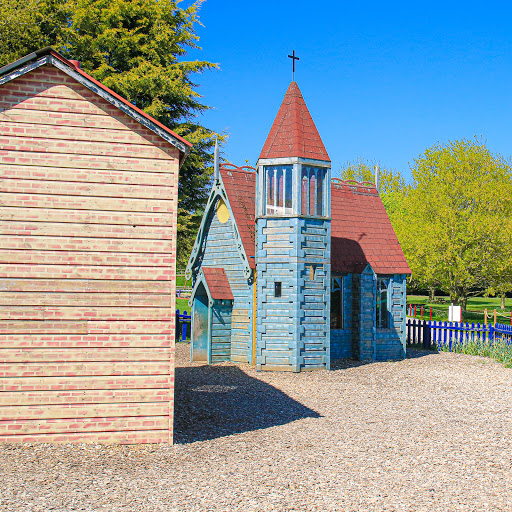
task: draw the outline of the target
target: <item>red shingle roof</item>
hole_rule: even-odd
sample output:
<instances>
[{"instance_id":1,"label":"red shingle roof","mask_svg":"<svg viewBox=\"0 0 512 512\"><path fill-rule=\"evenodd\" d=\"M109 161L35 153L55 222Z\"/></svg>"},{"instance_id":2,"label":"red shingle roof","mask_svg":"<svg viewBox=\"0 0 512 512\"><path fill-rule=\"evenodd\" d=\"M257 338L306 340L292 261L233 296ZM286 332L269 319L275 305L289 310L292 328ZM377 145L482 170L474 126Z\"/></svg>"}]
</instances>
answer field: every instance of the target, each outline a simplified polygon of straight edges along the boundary
<instances>
[{"instance_id":1,"label":"red shingle roof","mask_svg":"<svg viewBox=\"0 0 512 512\"><path fill-rule=\"evenodd\" d=\"M225 164L220 167L221 176L225 187L230 205L233 212L242 242L249 262L250 268L255 269L255 206L256 184L256 172L247 168L227 167L231 164Z\"/></svg>"},{"instance_id":2,"label":"red shingle roof","mask_svg":"<svg viewBox=\"0 0 512 512\"><path fill-rule=\"evenodd\" d=\"M368 263L377 274L407 274L411 273L388 216L376 189L365 185L340 182L331 184L331 269L335 272L361 273ZM255 195L256 173L247 170L221 168L221 174L251 268L255 268L255 242Z\"/></svg>"},{"instance_id":3,"label":"red shingle roof","mask_svg":"<svg viewBox=\"0 0 512 512\"><path fill-rule=\"evenodd\" d=\"M362 272L368 262L376 274L411 274L410 270L388 216L376 188L354 183L339 182L331 184L331 267L333 271L342 272L358 273Z\"/></svg>"},{"instance_id":4,"label":"red shingle roof","mask_svg":"<svg viewBox=\"0 0 512 512\"><path fill-rule=\"evenodd\" d=\"M266 159L284 157L299 157L326 161L330 161L329 157L296 82L291 82L270 131L259 158Z\"/></svg>"},{"instance_id":5,"label":"red shingle roof","mask_svg":"<svg viewBox=\"0 0 512 512\"><path fill-rule=\"evenodd\" d=\"M206 282L212 298L216 300L232 300L234 299L230 285L224 269L223 268L207 267L202 267L202 269Z\"/></svg>"}]
</instances>

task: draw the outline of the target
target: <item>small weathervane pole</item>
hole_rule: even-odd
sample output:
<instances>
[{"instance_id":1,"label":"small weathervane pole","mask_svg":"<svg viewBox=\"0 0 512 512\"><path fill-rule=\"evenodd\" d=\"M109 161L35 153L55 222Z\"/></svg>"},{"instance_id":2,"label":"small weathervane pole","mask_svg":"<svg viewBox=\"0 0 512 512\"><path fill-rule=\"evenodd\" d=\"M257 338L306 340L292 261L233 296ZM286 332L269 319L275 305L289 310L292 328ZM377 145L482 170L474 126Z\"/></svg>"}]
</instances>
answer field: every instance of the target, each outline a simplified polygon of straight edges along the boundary
<instances>
[{"instance_id":1,"label":"small weathervane pole","mask_svg":"<svg viewBox=\"0 0 512 512\"><path fill-rule=\"evenodd\" d=\"M295 71L295 61L298 60L296 61L300 60L299 58L295 56L295 50L293 50L292 55L288 55L288 57L292 59L293 65L293 81L295 81L294 77Z\"/></svg>"}]
</instances>

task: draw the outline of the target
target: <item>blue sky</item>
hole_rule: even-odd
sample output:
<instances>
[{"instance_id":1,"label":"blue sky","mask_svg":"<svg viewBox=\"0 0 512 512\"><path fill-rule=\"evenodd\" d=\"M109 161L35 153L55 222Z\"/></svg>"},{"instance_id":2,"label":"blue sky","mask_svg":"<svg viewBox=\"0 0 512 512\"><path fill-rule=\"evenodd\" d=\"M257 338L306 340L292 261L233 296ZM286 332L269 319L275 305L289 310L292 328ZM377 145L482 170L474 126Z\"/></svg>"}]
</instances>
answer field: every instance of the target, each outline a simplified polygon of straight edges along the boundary
<instances>
[{"instance_id":1,"label":"blue sky","mask_svg":"<svg viewBox=\"0 0 512 512\"><path fill-rule=\"evenodd\" d=\"M203 59L218 63L221 69L195 76L203 101L214 109L201 116L201 123L214 130L229 133L229 139L223 151L225 158L238 165L255 164L292 76L290 55L293 49L300 58L296 70L296 79L332 161L333 177L344 163L360 158L379 161L381 166L398 170L410 177L409 165L425 150L438 142L482 136L491 151L509 158L512 154L512 4L487 2L320 2L207 0L201 7L200 18L204 26L197 29L203 51L190 52L188 59Z\"/></svg>"}]
</instances>

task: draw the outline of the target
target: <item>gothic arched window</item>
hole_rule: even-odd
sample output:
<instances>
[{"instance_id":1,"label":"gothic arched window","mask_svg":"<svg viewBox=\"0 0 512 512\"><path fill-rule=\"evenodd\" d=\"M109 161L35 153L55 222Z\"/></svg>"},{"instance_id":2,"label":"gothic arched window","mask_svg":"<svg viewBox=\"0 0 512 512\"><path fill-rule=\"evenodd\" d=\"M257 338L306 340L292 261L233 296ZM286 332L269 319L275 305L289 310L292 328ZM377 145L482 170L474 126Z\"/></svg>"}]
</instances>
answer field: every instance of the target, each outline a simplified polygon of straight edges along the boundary
<instances>
[{"instance_id":1,"label":"gothic arched window","mask_svg":"<svg viewBox=\"0 0 512 512\"><path fill-rule=\"evenodd\" d=\"M301 215L318 216L326 216L326 195L325 191L326 181L326 170L322 168L312 167L302 167L301 184Z\"/></svg>"},{"instance_id":2,"label":"gothic arched window","mask_svg":"<svg viewBox=\"0 0 512 512\"><path fill-rule=\"evenodd\" d=\"M292 215L292 166L267 166L265 169L265 207L264 211L266 215Z\"/></svg>"}]
</instances>

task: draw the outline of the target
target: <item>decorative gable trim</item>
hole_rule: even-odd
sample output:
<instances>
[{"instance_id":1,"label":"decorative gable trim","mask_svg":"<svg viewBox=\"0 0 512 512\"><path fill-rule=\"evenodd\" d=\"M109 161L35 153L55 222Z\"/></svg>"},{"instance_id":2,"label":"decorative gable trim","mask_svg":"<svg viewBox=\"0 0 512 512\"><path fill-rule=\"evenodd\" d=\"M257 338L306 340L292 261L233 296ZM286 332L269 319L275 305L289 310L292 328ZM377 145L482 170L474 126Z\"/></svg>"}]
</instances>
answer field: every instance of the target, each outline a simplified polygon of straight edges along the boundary
<instances>
[{"instance_id":1,"label":"decorative gable trim","mask_svg":"<svg viewBox=\"0 0 512 512\"><path fill-rule=\"evenodd\" d=\"M215 214L215 207L219 199L222 199L228 208L232 222L233 231L236 247L243 264L243 273L245 278L248 279L252 276L252 272L246 252L237 226L236 219L234 215L221 176L213 185L196 238L186 269L185 274L186 280L191 279L198 271L201 265L206 245L208 229L212 219Z\"/></svg>"},{"instance_id":2,"label":"decorative gable trim","mask_svg":"<svg viewBox=\"0 0 512 512\"><path fill-rule=\"evenodd\" d=\"M210 308L213 304L214 300L209 289L205 276L200 268L196 277L196 281L194 284L189 301L188 302L189 306L192 307L193 303L198 287L202 284L206 291L208 297L208 301Z\"/></svg>"}]
</instances>

